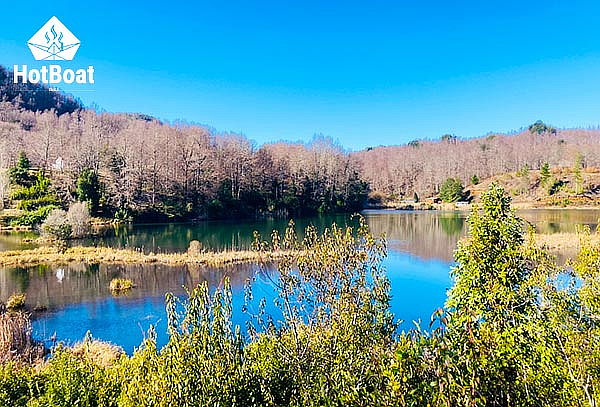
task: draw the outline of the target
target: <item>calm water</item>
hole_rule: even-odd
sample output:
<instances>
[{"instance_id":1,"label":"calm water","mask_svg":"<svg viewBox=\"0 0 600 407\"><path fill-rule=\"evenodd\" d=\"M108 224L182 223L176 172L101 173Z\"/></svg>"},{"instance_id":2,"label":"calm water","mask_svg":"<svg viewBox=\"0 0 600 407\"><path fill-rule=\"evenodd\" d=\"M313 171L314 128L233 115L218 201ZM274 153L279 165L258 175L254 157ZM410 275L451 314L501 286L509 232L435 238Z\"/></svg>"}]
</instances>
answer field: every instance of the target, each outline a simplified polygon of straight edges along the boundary
<instances>
[{"instance_id":1,"label":"calm water","mask_svg":"<svg viewBox=\"0 0 600 407\"><path fill-rule=\"evenodd\" d=\"M158 340L163 345L166 341L166 315L164 309L164 296L167 291L183 296L184 289L205 281L213 288L221 285L226 275L230 278L233 290L235 322L243 325L246 317L241 312L244 283L252 277L255 298L267 297L270 305L274 294L272 280L277 275L272 266L240 265L218 268L191 266L172 267L161 265L105 265L71 264L67 266L46 266L0 269L0 300L5 301L13 292L26 292L29 305L47 307L48 311L36 317L34 328L36 337L47 340L55 334L58 339L71 343L81 340L89 329L95 337L121 345L129 352L139 345L151 323L157 326ZM449 273L452 263L452 253L458 240L466 233L465 213L366 211L364 214L374 234L387 234L390 255L384 262L392 286L392 309L404 329L412 328L414 320L423 320L425 326L435 308L443 305L447 289L451 284ZM186 250L190 240L200 240L205 247L216 249L249 247L254 229L267 237L273 229L283 230L287 222L274 220L246 222L205 222L197 225L181 224L124 227L110 230L105 237L83 242L91 244L136 248L149 252L170 252ZM533 210L519 213L542 233L574 231L577 224L595 225L600 214L597 210ZM115 277L130 277L138 286L126 296L113 297L108 289L109 281ZM334 222L343 225L353 222L346 216L328 216L298 220L296 224L299 230L309 224L322 228ZM20 248L22 235L0 235L0 250Z\"/></svg>"}]
</instances>

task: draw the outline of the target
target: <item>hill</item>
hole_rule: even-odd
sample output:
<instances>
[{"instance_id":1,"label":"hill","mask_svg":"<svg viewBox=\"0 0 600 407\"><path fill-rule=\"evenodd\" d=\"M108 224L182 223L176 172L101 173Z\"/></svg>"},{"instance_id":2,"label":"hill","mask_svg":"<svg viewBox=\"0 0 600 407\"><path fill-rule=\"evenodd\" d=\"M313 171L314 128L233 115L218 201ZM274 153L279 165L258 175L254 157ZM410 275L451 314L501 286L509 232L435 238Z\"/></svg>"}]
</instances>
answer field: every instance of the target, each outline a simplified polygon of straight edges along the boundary
<instances>
[{"instance_id":1,"label":"hill","mask_svg":"<svg viewBox=\"0 0 600 407\"><path fill-rule=\"evenodd\" d=\"M80 101L69 95L59 92L51 91L47 86L40 84L14 84L12 78L13 76L11 71L0 65L0 101L15 103L24 109L35 112L39 111L54 110L57 114L70 113L82 109L83 105Z\"/></svg>"},{"instance_id":2,"label":"hill","mask_svg":"<svg viewBox=\"0 0 600 407\"><path fill-rule=\"evenodd\" d=\"M436 196L445 180L450 177L459 178L464 185L469 185L473 177L484 179L499 175L518 171L526 167L533 171L539 170L546 161L552 167L572 168L579 157L581 168L600 167L600 129L556 129L542 124L541 131L533 124L532 130L528 129L511 134L494 134L478 138L464 139L447 135L438 140L416 140L405 145L376 147L352 154L360 162L364 179L368 181L374 194L379 198L395 201L412 198L415 193L422 198Z\"/></svg>"}]
</instances>

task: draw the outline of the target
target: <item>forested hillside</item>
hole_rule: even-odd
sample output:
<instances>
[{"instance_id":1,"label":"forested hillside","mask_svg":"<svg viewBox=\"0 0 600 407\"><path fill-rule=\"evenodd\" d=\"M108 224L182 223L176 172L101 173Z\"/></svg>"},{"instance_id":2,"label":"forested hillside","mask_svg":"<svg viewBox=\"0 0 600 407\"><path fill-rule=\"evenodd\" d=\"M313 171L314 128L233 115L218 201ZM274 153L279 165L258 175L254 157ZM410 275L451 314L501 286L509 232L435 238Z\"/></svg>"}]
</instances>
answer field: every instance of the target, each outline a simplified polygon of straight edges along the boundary
<instances>
[{"instance_id":1,"label":"forested hillside","mask_svg":"<svg viewBox=\"0 0 600 407\"><path fill-rule=\"evenodd\" d=\"M546 162L551 167L573 167L579 158L581 167L600 166L600 129L576 129L562 130L553 128L539 122L532 125L527 129L511 135L493 134L484 137L469 139L461 139L451 135L442 136L440 140L416 140L402 146L383 146L365 150L354 154L362 164L362 173L373 189L388 197L398 198L407 197L412 198L415 192L422 197L432 196L438 193L441 185L449 177L457 177L466 185L470 184L472 179L483 179L499 174L513 172L524 169L540 169Z\"/></svg>"},{"instance_id":2,"label":"forested hillside","mask_svg":"<svg viewBox=\"0 0 600 407\"><path fill-rule=\"evenodd\" d=\"M75 111L82 108L81 102L70 96L59 92L49 91L47 87L39 84L13 84L12 72L0 65L0 100L17 103L24 108L33 111L41 111L53 109L59 114Z\"/></svg>"},{"instance_id":3,"label":"forested hillside","mask_svg":"<svg viewBox=\"0 0 600 407\"><path fill-rule=\"evenodd\" d=\"M85 108L70 96L51 91L40 85L17 87L10 82L10 72L0 66L0 176L0 204L16 206L10 194L18 187L33 187L35 172L41 170L42 178L37 177L42 190L19 194L29 200L19 206L38 211L40 205L58 204L66 208L74 200L89 200L94 214L106 217L133 218L152 220L239 217L269 214L292 216L322 212L353 211L363 208L370 192L372 201L412 199L437 196L443 184L452 176L454 185L470 185L495 175L519 171L540 170L545 164L551 169L600 166L600 129L559 130L538 121L522 131L509 135L495 134L473 139L461 139L453 135L444 135L438 140L415 140L405 145L377 147L350 153L326 137L315 137L309 144L281 142L258 146L242 135L218 133L207 127L182 123L164 123L148 115L99 113ZM32 178L21 184L10 181L6 170L17 165L19 153L24 153Z\"/></svg>"},{"instance_id":4,"label":"forested hillside","mask_svg":"<svg viewBox=\"0 0 600 407\"><path fill-rule=\"evenodd\" d=\"M147 116L127 114L98 114L91 110L78 110L60 115L53 111L33 112L4 101L0 105L0 169L15 167L20 151L25 153L33 170L41 169L51 181L50 191L65 205L74 199L95 200L92 204L102 216L134 216L149 219L253 216L262 213L279 213L286 216L320 212L357 210L363 206L367 192L367 184L360 180L356 160L325 139L316 139L310 144L279 143L258 148L243 136L232 134L216 134L204 127L182 124L168 125ZM15 186L30 187L34 180L9 186L6 176L0 190L5 201ZM83 183L88 192L77 190Z\"/></svg>"}]
</instances>

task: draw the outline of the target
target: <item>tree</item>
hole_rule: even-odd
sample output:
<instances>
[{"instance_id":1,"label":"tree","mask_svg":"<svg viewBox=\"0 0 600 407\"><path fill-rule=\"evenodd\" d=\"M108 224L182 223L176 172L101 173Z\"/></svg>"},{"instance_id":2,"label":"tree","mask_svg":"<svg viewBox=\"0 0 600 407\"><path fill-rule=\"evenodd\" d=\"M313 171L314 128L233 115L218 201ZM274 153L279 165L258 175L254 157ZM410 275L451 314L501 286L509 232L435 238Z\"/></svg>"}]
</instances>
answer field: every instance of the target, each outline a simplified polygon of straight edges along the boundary
<instances>
[{"instance_id":1,"label":"tree","mask_svg":"<svg viewBox=\"0 0 600 407\"><path fill-rule=\"evenodd\" d=\"M583 180L582 171L583 161L583 157L581 153L578 153L576 157L576 158L573 169L575 181L575 194L581 194L583 191Z\"/></svg>"},{"instance_id":2,"label":"tree","mask_svg":"<svg viewBox=\"0 0 600 407\"><path fill-rule=\"evenodd\" d=\"M68 223L67 214L63 209L53 209L48 215L42 225L41 228L43 234L53 240L58 249L64 252L67 247L67 241L72 235L72 226Z\"/></svg>"},{"instance_id":3,"label":"tree","mask_svg":"<svg viewBox=\"0 0 600 407\"><path fill-rule=\"evenodd\" d=\"M66 221L71 227L72 231L71 236L77 238L86 236L90 234L90 214L89 210L88 205L82 202L75 202L70 206L68 211L66 214Z\"/></svg>"},{"instance_id":4,"label":"tree","mask_svg":"<svg viewBox=\"0 0 600 407\"><path fill-rule=\"evenodd\" d=\"M544 163L541 168L540 173L540 177L542 185L546 185L550 179L551 176L550 169L548 162L544 162Z\"/></svg>"},{"instance_id":5,"label":"tree","mask_svg":"<svg viewBox=\"0 0 600 407\"><path fill-rule=\"evenodd\" d=\"M543 121L539 120L534 123L528 127L529 132L533 134L541 135L546 134L550 134L555 135L557 131L554 127L546 125Z\"/></svg>"},{"instance_id":6,"label":"tree","mask_svg":"<svg viewBox=\"0 0 600 407\"><path fill-rule=\"evenodd\" d=\"M30 186L34 182L35 178L30 174L31 166L30 160L24 152L20 152L16 165L9 169L9 177L11 184L19 186Z\"/></svg>"},{"instance_id":7,"label":"tree","mask_svg":"<svg viewBox=\"0 0 600 407\"><path fill-rule=\"evenodd\" d=\"M78 200L85 202L87 202L91 213L94 214L98 211L101 194L101 185L97 173L90 169L84 169L80 174L77 180L77 187L76 191Z\"/></svg>"},{"instance_id":8,"label":"tree","mask_svg":"<svg viewBox=\"0 0 600 407\"><path fill-rule=\"evenodd\" d=\"M448 134L444 134L443 136L442 134L441 140L445 142L455 144L457 141L457 137L456 135Z\"/></svg>"},{"instance_id":9,"label":"tree","mask_svg":"<svg viewBox=\"0 0 600 407\"><path fill-rule=\"evenodd\" d=\"M480 181L479 177L477 175L473 175L471 178L471 184L474 185L478 185Z\"/></svg>"},{"instance_id":10,"label":"tree","mask_svg":"<svg viewBox=\"0 0 600 407\"><path fill-rule=\"evenodd\" d=\"M448 203L455 202L461 200L464 194L462 182L457 178L449 178L441 185L439 196L442 201Z\"/></svg>"}]
</instances>

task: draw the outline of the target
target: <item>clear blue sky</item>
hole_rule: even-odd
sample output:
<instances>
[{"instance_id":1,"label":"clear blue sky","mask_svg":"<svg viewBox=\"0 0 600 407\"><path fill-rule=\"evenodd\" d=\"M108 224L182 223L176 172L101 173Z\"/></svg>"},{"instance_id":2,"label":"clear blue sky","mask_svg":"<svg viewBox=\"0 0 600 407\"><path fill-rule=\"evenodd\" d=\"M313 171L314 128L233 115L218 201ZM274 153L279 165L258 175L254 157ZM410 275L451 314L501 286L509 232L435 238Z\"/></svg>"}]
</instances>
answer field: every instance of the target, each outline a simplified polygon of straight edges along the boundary
<instances>
[{"instance_id":1,"label":"clear blue sky","mask_svg":"<svg viewBox=\"0 0 600 407\"><path fill-rule=\"evenodd\" d=\"M260 143L279 139L308 140L317 132L335 138L350 150L385 144L400 144L416 138L436 138L447 132L462 137L480 136L490 131L512 131L540 119L559 127L596 126L600 123L600 2L594 1L283 1L112 1L3 1L0 29L0 64L36 66L25 42L54 14L79 38L82 44L74 61L62 65L75 68L93 64L96 69L96 83L91 91L73 93L88 104L95 103L108 111L138 111L169 120L181 119L210 125L220 131L236 131Z\"/></svg>"}]
</instances>

